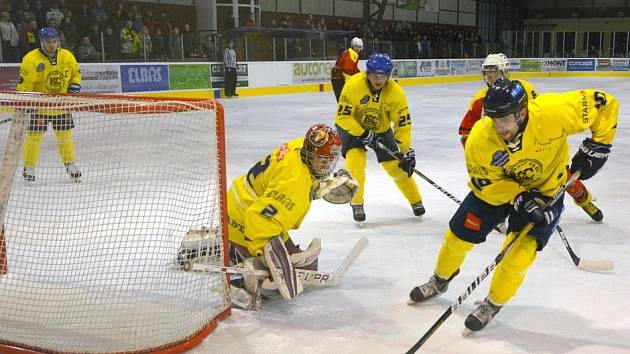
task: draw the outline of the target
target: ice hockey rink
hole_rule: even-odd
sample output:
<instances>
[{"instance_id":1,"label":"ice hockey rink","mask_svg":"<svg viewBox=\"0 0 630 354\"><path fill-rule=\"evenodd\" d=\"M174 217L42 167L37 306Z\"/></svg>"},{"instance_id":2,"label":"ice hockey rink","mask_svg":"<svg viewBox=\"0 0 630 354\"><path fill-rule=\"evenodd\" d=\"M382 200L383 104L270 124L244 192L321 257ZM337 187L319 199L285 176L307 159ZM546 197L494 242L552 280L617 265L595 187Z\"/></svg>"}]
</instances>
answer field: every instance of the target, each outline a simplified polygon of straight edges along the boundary
<instances>
[{"instance_id":1,"label":"ice hockey rink","mask_svg":"<svg viewBox=\"0 0 630 354\"><path fill-rule=\"evenodd\" d=\"M370 152L367 172L365 206L367 221L363 230L354 226L349 205L338 206L315 200L300 229L291 233L296 242L306 246L315 236L322 237L322 251L319 260L320 270L333 271L358 239L365 235L371 243L356 261L338 286L327 288L308 288L290 304L280 298L265 302L258 312L237 311L191 353L404 353L415 343L498 254L504 237L493 231L486 242L473 249L446 294L425 304L408 306L406 302L410 290L429 279L449 220L458 205L417 176L427 211L421 223L414 217L409 205ZM567 196L561 224L574 251L583 259L609 259L615 262L615 270L609 273L597 273L577 270L556 233L529 271L520 291L485 330L467 337L462 336L464 318L475 308L473 302L486 296L490 281L488 277L441 327L418 352L455 354L500 353L630 353L630 225L627 221L630 207L630 130L627 125L630 108L630 80L626 78L534 78L530 80L542 92L558 92L586 88L598 88L616 96L621 107L617 134L609 160L600 173L586 183L604 214L604 224L595 223ZM272 96L246 97L222 101L226 111L228 174L230 180L247 171L256 161L287 140L300 136L315 122L334 124L335 101L332 92ZM481 80L475 82L423 85L405 87L413 121L412 145L417 153L417 169L461 200L468 192L463 152L457 133L458 125L473 95L483 84ZM572 154L586 133L571 137Z\"/></svg>"}]
</instances>

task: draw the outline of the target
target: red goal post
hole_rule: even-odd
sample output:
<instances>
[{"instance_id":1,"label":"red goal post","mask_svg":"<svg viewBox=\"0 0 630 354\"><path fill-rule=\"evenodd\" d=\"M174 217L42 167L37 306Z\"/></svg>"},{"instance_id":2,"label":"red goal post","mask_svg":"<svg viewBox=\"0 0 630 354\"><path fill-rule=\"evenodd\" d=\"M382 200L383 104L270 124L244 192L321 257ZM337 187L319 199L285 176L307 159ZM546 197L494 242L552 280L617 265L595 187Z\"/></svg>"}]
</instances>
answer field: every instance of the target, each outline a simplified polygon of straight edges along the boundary
<instances>
[{"instance_id":1,"label":"red goal post","mask_svg":"<svg viewBox=\"0 0 630 354\"><path fill-rule=\"evenodd\" d=\"M180 270L176 258L186 233L196 230L209 230L203 244L208 246L202 261L212 264L227 265L226 165L224 111L219 101L106 95L75 95L0 92L0 286L0 353L179 353L195 346L214 330L220 321L230 315L229 278L223 273L188 273ZM73 121L72 137L76 162L82 173L81 183L74 183L65 171L54 121L62 116ZM24 149L32 154L40 140L34 183L22 179ZM32 124L48 120L47 134L33 133Z\"/></svg>"}]
</instances>

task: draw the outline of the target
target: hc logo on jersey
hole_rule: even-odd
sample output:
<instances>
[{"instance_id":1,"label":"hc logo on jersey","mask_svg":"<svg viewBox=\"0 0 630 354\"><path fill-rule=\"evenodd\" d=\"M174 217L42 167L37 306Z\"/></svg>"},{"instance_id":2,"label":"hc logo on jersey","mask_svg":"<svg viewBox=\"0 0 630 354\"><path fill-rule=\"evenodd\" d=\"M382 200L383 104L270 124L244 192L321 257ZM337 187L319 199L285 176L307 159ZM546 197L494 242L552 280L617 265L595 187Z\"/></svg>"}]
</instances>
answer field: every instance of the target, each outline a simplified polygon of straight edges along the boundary
<instances>
[{"instance_id":1,"label":"hc logo on jersey","mask_svg":"<svg viewBox=\"0 0 630 354\"><path fill-rule=\"evenodd\" d=\"M47 76L45 82L46 89L50 92L60 92L64 82L64 75L62 72L58 71L51 71Z\"/></svg>"}]
</instances>

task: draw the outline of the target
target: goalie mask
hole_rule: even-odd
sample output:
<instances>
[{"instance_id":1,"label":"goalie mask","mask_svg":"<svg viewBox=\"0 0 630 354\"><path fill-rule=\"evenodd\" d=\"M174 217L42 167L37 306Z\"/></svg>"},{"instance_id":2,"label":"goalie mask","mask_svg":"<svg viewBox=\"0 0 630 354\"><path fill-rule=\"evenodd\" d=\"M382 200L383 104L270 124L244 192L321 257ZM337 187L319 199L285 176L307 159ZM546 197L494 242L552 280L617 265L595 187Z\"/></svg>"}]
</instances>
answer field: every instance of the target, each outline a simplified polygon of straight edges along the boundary
<instances>
[{"instance_id":1,"label":"goalie mask","mask_svg":"<svg viewBox=\"0 0 630 354\"><path fill-rule=\"evenodd\" d=\"M303 146L301 150L301 156L302 160L308 167L311 174L314 179L322 181L326 180L333 170L339 157L341 146L341 139L330 127L324 124L316 124L309 128L305 136Z\"/></svg>"}]
</instances>

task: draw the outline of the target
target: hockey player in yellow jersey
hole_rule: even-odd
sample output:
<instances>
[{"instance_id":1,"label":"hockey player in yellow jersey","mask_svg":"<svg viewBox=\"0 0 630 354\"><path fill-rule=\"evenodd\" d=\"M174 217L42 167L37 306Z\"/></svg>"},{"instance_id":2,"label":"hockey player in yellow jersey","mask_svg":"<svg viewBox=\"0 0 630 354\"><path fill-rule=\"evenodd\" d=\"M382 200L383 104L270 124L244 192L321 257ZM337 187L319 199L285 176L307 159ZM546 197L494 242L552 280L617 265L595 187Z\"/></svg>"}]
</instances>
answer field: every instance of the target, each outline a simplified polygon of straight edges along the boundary
<instances>
[{"instance_id":1,"label":"hockey player in yellow jersey","mask_svg":"<svg viewBox=\"0 0 630 354\"><path fill-rule=\"evenodd\" d=\"M78 93L81 88L81 76L77 61L71 52L60 47L59 35L55 29L50 27L43 27L39 33L41 47L31 51L24 56L20 67L17 91L51 93ZM67 172L76 182L80 181L81 173L75 163L75 152L72 134L74 123L72 115L66 111L48 110L33 111L24 145L23 152L24 167L23 176L27 182L35 182L35 169L43 140L49 124L51 124L58 141L58 149Z\"/></svg>"},{"instance_id":2,"label":"hockey player in yellow jersey","mask_svg":"<svg viewBox=\"0 0 630 354\"><path fill-rule=\"evenodd\" d=\"M359 182L359 189L351 203L354 219L361 226L366 218L364 207L365 170L367 158L366 146L373 149L380 164L396 184L410 204L415 215L421 217L425 212L418 186L411 176L415 165L415 153L411 145L411 135L412 125L406 96L399 84L389 78L393 67L391 60L386 54L373 53L366 63L367 71L353 76L346 83L339 99L336 120L337 130L342 139L342 155L345 159L348 171ZM398 159L392 156L378 146L379 142L398 155Z\"/></svg>"},{"instance_id":3,"label":"hockey player in yellow jersey","mask_svg":"<svg viewBox=\"0 0 630 354\"><path fill-rule=\"evenodd\" d=\"M482 110L484 99L489 87L499 78L509 79L510 69L510 64L508 58L502 53L497 54L491 54L487 56L482 65L482 73L484 81L487 84L475 94L467 112L460 124L459 131L461 138L462 144L465 144L466 139L473 126L482 116ZM594 221L599 222L603 221L603 212L593 203L594 198L582 182L578 180L566 191L573 199L574 203L583 209ZM524 80L518 79L528 95L528 100L532 102L539 94L533 84Z\"/></svg>"},{"instance_id":4,"label":"hockey player in yellow jersey","mask_svg":"<svg viewBox=\"0 0 630 354\"><path fill-rule=\"evenodd\" d=\"M331 187L331 183L340 181L337 177L331 175L339 156L341 145L340 137L329 127L323 124L317 124L309 128L304 138L298 138L284 144L262 159L251 168L248 173L235 179L228 190L228 215L230 250L230 260L235 264L260 256L264 257L274 282L279 283L278 289L283 297L290 300L301 292L302 287L294 268L317 270L317 257L320 251L320 241L316 237L306 251L301 251L293 242L289 236L289 230L298 229L310 208L312 200L321 197L330 202L325 194ZM349 185L351 190L356 190L356 182L348 176L341 181ZM335 201L335 203L348 203L353 195L349 194L343 201ZM247 289L249 293L254 293L256 289Z\"/></svg>"},{"instance_id":5,"label":"hockey player in yellow jersey","mask_svg":"<svg viewBox=\"0 0 630 354\"><path fill-rule=\"evenodd\" d=\"M543 249L557 224L563 209L563 198L545 210L541 206L558 192L567 180L567 164L572 172L581 171L580 179L584 180L594 176L607 160L616 131L619 106L616 98L608 93L595 90L572 91L561 94L543 94L528 104L528 96L519 81L500 79L489 88L484 105L485 117L475 124L466 142L465 153L471 191L450 220L433 275L428 282L413 289L410 294L410 303L421 302L445 292L451 279L457 275L468 251L476 244L483 243L487 235L499 222L509 215L508 243L529 221L536 224L527 235L520 236L495 270L488 295L466 319L465 326L474 331L484 328L496 314L516 293L525 277L527 269L534 262L537 252ZM592 135L584 140L573 158L569 160L568 136L581 132L589 128Z\"/></svg>"}]
</instances>

